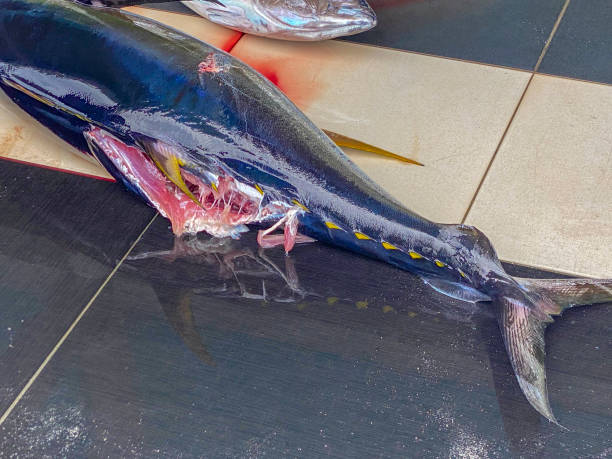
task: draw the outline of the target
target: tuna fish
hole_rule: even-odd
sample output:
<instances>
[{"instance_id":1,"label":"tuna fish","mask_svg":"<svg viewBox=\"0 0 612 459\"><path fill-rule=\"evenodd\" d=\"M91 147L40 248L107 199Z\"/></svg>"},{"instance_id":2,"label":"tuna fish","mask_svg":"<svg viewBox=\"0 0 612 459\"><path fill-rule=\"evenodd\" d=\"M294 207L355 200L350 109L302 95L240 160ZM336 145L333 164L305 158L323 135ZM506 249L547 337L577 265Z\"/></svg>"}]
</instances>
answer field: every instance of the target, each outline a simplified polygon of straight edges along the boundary
<instances>
[{"instance_id":1,"label":"tuna fish","mask_svg":"<svg viewBox=\"0 0 612 459\"><path fill-rule=\"evenodd\" d=\"M437 224L410 211L386 193L353 164L336 145L263 76L225 52L144 18L115 9L89 7L63 0L0 0L0 87L24 110L79 150L94 157L118 180L169 219L176 235L205 231L212 235L238 237L252 226L259 226L258 241L264 248L280 244L289 252L296 243L316 240L380 260L422 277L435 290L467 302L485 302L497 316L509 358L523 393L535 409L552 422L557 422L549 404L546 385L544 331L551 319L570 306L612 301L612 280L534 280L513 278L505 272L488 238L473 226Z\"/></svg>"},{"instance_id":2,"label":"tuna fish","mask_svg":"<svg viewBox=\"0 0 612 459\"><path fill-rule=\"evenodd\" d=\"M277 39L301 41L317 41L352 35L366 31L376 26L377 22L376 14L365 0L194 0L181 2L198 14L217 24L246 33ZM179 0L76 0L81 3L93 6L119 7L147 3L171 3Z\"/></svg>"},{"instance_id":3,"label":"tuna fish","mask_svg":"<svg viewBox=\"0 0 612 459\"><path fill-rule=\"evenodd\" d=\"M365 0L196 0L182 2L197 13L215 23L246 33L272 38L287 40L310 41L324 40L361 33L374 27L377 22L376 15Z\"/></svg>"}]
</instances>

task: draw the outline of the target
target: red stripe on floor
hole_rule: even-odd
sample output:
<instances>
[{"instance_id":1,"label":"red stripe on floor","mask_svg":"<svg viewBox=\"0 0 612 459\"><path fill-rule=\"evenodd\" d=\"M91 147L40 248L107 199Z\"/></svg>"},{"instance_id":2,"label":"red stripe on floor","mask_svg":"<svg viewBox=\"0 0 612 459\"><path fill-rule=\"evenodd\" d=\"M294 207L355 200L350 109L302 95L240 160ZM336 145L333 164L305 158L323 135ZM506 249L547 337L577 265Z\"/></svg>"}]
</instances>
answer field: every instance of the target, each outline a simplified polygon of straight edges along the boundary
<instances>
[{"instance_id":1,"label":"red stripe on floor","mask_svg":"<svg viewBox=\"0 0 612 459\"><path fill-rule=\"evenodd\" d=\"M236 32L236 34L229 39L225 44L221 46L222 47L220 48L229 53L231 52L238 42L244 35L244 33L240 32Z\"/></svg>"}]
</instances>

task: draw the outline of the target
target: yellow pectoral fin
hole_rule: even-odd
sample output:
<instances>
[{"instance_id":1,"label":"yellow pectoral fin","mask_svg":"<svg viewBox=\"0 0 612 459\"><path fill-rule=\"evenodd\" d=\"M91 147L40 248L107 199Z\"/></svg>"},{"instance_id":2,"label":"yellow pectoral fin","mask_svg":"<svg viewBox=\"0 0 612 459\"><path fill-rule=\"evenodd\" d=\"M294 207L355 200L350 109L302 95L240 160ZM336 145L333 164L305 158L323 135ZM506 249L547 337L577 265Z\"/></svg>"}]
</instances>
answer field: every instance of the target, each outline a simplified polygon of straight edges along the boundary
<instances>
[{"instance_id":1,"label":"yellow pectoral fin","mask_svg":"<svg viewBox=\"0 0 612 459\"><path fill-rule=\"evenodd\" d=\"M189 189L184 180L181 174L180 168L181 162L176 156L172 155L165 157L162 155L156 155L151 149L149 153L157 166L168 179L172 182L191 199L197 204L201 206L202 205Z\"/></svg>"},{"instance_id":2,"label":"yellow pectoral fin","mask_svg":"<svg viewBox=\"0 0 612 459\"><path fill-rule=\"evenodd\" d=\"M423 166L423 164L415 160L408 158L399 155L380 148L360 141L328 130L323 130L324 133L337 145L341 147L346 147L391 158L404 162L421 166Z\"/></svg>"}]
</instances>

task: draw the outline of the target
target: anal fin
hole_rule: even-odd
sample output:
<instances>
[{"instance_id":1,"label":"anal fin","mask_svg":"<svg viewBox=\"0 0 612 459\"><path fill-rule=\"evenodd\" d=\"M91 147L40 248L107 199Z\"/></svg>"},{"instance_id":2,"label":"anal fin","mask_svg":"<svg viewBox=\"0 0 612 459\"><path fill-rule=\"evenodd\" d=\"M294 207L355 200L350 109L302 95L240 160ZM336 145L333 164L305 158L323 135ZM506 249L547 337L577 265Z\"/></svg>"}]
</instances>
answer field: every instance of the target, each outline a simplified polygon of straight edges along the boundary
<instances>
[{"instance_id":1,"label":"anal fin","mask_svg":"<svg viewBox=\"0 0 612 459\"><path fill-rule=\"evenodd\" d=\"M491 301L491 297L465 284L458 282L446 281L448 280L433 278L423 278L424 282L431 286L436 291L452 298L473 303Z\"/></svg>"}]
</instances>

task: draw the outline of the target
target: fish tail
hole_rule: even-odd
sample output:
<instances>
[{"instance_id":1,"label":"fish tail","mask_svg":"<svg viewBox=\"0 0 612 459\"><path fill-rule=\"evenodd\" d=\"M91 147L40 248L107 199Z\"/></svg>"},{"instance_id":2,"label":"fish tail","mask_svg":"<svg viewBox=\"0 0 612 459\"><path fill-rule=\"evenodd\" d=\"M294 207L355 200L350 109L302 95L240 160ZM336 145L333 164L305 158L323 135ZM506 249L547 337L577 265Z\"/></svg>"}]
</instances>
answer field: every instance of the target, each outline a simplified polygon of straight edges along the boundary
<instances>
[{"instance_id":1,"label":"fish tail","mask_svg":"<svg viewBox=\"0 0 612 459\"><path fill-rule=\"evenodd\" d=\"M605 280L585 279L528 279L516 278L514 287L508 285L497 295L493 295L493 300L497 308L498 321L510 361L521 389L532 406L551 422L560 425L553 414L548 397L546 382L544 333L547 325L553 321L553 316L559 315L566 309L570 307L591 304L612 302L612 279Z\"/></svg>"}]
</instances>

